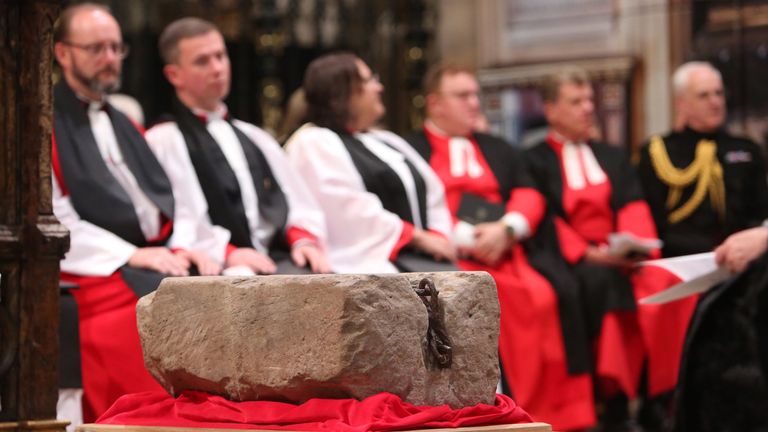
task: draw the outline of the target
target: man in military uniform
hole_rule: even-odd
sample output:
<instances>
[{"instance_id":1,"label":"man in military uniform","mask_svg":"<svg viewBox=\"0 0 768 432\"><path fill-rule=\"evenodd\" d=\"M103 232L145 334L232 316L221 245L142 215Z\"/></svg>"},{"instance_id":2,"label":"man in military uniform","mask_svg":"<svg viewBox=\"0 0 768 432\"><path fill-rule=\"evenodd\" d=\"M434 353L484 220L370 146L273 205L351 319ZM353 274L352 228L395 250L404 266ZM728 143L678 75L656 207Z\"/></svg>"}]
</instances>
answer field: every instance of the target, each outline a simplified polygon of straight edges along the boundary
<instances>
[{"instance_id":1,"label":"man in military uniform","mask_svg":"<svg viewBox=\"0 0 768 432\"><path fill-rule=\"evenodd\" d=\"M726 111L723 83L719 71L707 62L689 62L679 67L672 78L678 113L685 125L682 130L669 133L665 137L654 136L642 147L640 163L638 168L646 198L651 207L659 235L664 242L663 254L668 257L711 251L729 235L741 230L759 225L768 215L768 192L763 156L758 146L749 140L732 136L724 130Z\"/></svg>"}]
</instances>

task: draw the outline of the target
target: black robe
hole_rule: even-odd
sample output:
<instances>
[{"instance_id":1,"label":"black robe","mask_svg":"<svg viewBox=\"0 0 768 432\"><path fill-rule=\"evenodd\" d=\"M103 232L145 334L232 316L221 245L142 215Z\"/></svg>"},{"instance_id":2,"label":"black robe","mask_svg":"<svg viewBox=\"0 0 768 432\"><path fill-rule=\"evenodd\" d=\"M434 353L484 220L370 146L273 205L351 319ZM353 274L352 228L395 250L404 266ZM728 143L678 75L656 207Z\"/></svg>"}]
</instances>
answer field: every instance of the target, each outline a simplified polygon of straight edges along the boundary
<instances>
[{"instance_id":1,"label":"black robe","mask_svg":"<svg viewBox=\"0 0 768 432\"><path fill-rule=\"evenodd\" d=\"M677 256L711 251L729 235L738 231L759 225L768 217L768 189L763 154L759 147L751 141L731 136L723 131L711 134L702 134L687 128L681 132L674 132L663 137L670 161L679 169L685 168L694 160L696 145L702 139L714 140L717 145L717 157L723 169L726 199L726 210L724 221L712 207L708 198L687 218L674 224L668 221L670 210L665 206L669 187L658 178L651 161L647 142L641 150L638 171L646 199L650 205L660 238L664 241L663 256ZM689 199L695 188L693 183L683 191L680 203L684 203Z\"/></svg>"},{"instance_id":2,"label":"black robe","mask_svg":"<svg viewBox=\"0 0 768 432\"><path fill-rule=\"evenodd\" d=\"M743 273L714 288L701 298L687 334L676 397L674 430L679 432L768 431L768 253L754 261Z\"/></svg>"},{"instance_id":3,"label":"black robe","mask_svg":"<svg viewBox=\"0 0 768 432\"><path fill-rule=\"evenodd\" d=\"M66 82L64 79L54 87L54 135L64 189L69 191L71 204L81 218L114 234L137 247L163 246L172 234L174 211L174 201L170 182L136 126L121 112L107 103L105 107L110 118L124 160L144 194L156 205L166 228L158 239L146 239L142 231L130 197L110 171L102 157L92 131L86 109ZM122 277L139 297L154 291L164 276L152 270L133 268L126 265L121 268Z\"/></svg>"},{"instance_id":4,"label":"black robe","mask_svg":"<svg viewBox=\"0 0 768 432\"><path fill-rule=\"evenodd\" d=\"M568 372L573 375L592 371L592 358L586 322L583 311L581 297L578 292L578 281L568 269L568 265L554 249L541 246L556 235L551 208L547 208L537 231L523 245L530 265L548 280L557 294L561 328L568 365ZM502 207L506 207L514 188L529 188L538 189L537 184L531 176L523 154L501 139L492 135L474 132L473 137L499 185L499 193L502 199ZM431 159L432 147L423 129L408 136L407 140L428 163Z\"/></svg>"},{"instance_id":5,"label":"black robe","mask_svg":"<svg viewBox=\"0 0 768 432\"><path fill-rule=\"evenodd\" d=\"M569 245L561 244L555 229L552 227L541 231L530 247L537 252L531 256L532 265L549 277L554 272L549 268L553 262L558 262L558 271L566 271L570 276L558 275L562 278L575 278L578 282L578 292L573 288L568 292L584 309L582 316L590 339L598 335L602 326L602 318L607 312L615 310L636 310L633 288L628 276L620 270L611 267L595 265L582 260L572 266L568 264L560 251ZM563 207L563 180L561 172L561 161L548 142L544 141L526 151L526 160L537 188L545 197L553 216L568 222L569 218ZM593 154L607 176L612 188L610 203L615 223L616 216L624 206L641 198L640 187L624 153L619 149L601 143L591 143ZM545 255L546 260L541 260L538 255Z\"/></svg>"},{"instance_id":6,"label":"black robe","mask_svg":"<svg viewBox=\"0 0 768 432\"><path fill-rule=\"evenodd\" d=\"M59 164L65 188L70 192L70 201L81 218L117 235L137 247L163 245L167 238L150 243L143 234L130 197L110 171L102 157L92 131L86 108L63 79L54 89L54 132ZM113 126L119 147L125 162L145 195L157 206L163 218L173 222L174 202L170 182L143 137L131 121L120 111L107 104L106 108Z\"/></svg>"},{"instance_id":7,"label":"black robe","mask_svg":"<svg viewBox=\"0 0 768 432\"><path fill-rule=\"evenodd\" d=\"M402 220L415 225L418 229L428 229L427 206L426 198L427 194L426 183L414 165L406 157L405 162L414 180L421 226L416 225L405 188L399 176L391 167L372 152L354 135L346 133L339 133L339 138L350 156L365 185L367 191L372 193L380 199L385 210L395 214ZM438 261L407 246L400 251L394 262L399 271L407 272L424 271L459 271L452 263ZM385 142L389 147L394 148Z\"/></svg>"},{"instance_id":8,"label":"black robe","mask_svg":"<svg viewBox=\"0 0 768 432\"><path fill-rule=\"evenodd\" d=\"M226 228L231 234L230 244L239 247L253 247L251 232L242 200L241 190L236 176L219 145L208 131L205 122L193 114L190 109L174 98L173 110L174 119L184 138L190 158L208 205L208 213L213 224ZM287 251L288 246L285 240L285 229L289 209L286 198L265 156L247 135L230 122L232 128L239 141L248 165L258 200L258 213L275 227L275 235L269 247L271 253L279 251Z\"/></svg>"}]
</instances>

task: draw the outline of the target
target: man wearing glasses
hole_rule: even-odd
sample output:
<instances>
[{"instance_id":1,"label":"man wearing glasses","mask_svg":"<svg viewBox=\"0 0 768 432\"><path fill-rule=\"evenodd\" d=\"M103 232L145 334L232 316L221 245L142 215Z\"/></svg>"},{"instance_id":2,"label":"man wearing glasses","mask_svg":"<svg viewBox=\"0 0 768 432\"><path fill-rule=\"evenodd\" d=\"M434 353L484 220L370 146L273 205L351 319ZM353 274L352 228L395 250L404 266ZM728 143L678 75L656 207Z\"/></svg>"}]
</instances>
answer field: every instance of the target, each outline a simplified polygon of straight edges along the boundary
<instances>
[{"instance_id":1,"label":"man wearing glasses","mask_svg":"<svg viewBox=\"0 0 768 432\"><path fill-rule=\"evenodd\" d=\"M105 7L93 4L81 4L67 9L62 13L54 34L56 58L63 72L63 79L54 87L54 132L52 149L54 214L70 230L71 248L61 263L61 280L79 286L72 293L78 306L83 395L83 416L86 422L94 420L123 394L160 388L144 367L136 325L135 306L138 297L152 291L165 275L182 276L194 271L209 275L218 274L222 266L200 250L224 252L229 235L199 222L199 215L174 215L174 202L169 181L138 130L126 116L107 103L105 97L119 88L122 61L128 52L117 22Z\"/></svg>"},{"instance_id":2,"label":"man wearing glasses","mask_svg":"<svg viewBox=\"0 0 768 432\"><path fill-rule=\"evenodd\" d=\"M516 401L537 419L550 423L558 430L582 429L594 425L595 417L592 402L592 383L588 370L588 354L577 341L585 338L575 328L561 325L560 314L568 316L568 307L578 307L572 303L559 305L554 286L530 265L522 244L541 227L551 223L545 216L544 197L534 189L520 153L502 139L476 131L480 114L479 85L472 71L460 65L443 64L431 67L424 79L427 119L422 130L408 140L431 165L445 186L447 203L454 217L454 239L465 259L458 261L462 270L488 271L496 281L501 311L501 323L499 349L504 377ZM563 334L566 327L573 332ZM577 353L569 347L580 349Z\"/></svg>"}]
</instances>

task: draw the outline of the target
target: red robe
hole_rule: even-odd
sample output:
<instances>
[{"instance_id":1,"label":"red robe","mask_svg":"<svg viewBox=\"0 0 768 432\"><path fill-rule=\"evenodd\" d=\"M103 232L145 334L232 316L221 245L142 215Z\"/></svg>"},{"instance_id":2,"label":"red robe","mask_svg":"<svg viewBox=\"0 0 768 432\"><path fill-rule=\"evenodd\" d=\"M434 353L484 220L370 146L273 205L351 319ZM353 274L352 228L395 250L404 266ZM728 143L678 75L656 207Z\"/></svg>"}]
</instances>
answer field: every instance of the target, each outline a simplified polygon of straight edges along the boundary
<instances>
[{"instance_id":1,"label":"red robe","mask_svg":"<svg viewBox=\"0 0 768 432\"><path fill-rule=\"evenodd\" d=\"M583 185L571 185L563 155L564 144L551 133L546 142L529 151L529 159L534 175L552 207L557 209L559 217L556 223L559 247L565 260L573 265L581 265L587 245L607 245L609 233L618 232L629 232L640 238L656 238L657 234L648 205L642 198L637 178L621 152L606 146L589 144L604 176L586 174L590 164L580 152L578 161L585 178ZM595 369L597 377L614 385L613 390L619 390L631 398L636 396L644 362L648 360L648 394L654 395L674 388L687 322L693 302L687 301L663 305L626 306L626 300L619 300L616 304L606 306L602 317L591 317L597 324L598 333L595 343L596 360ZM639 267L624 276L629 283L629 301L636 300L661 290L677 282L676 278L662 269L651 267ZM557 167L545 166L557 162Z\"/></svg>"},{"instance_id":2,"label":"red robe","mask_svg":"<svg viewBox=\"0 0 768 432\"><path fill-rule=\"evenodd\" d=\"M501 310L499 350L504 374L511 388L514 398L535 420L550 423L555 430L587 428L595 424L592 381L588 373L569 375L567 366L556 294L547 280L529 265L525 250L517 243L495 268L470 260L460 260L459 265L463 271L485 271L491 274L496 282ZM525 217L533 232L544 215L544 199L534 188L512 187L507 196L502 197L502 188L495 172L488 163L496 156L482 152L489 147L479 145L475 136L469 138L482 173L478 176L454 176L451 171L449 139L425 128L425 134L430 146L429 163L444 183L448 205L456 223L456 214L463 194L471 193L493 203L504 204L507 213L518 212ZM497 149L506 155L516 155L504 141L493 139L491 144L506 147ZM514 178L518 175L510 161L503 175ZM417 149L424 136L415 136L411 141ZM490 140L489 136L477 136L482 140Z\"/></svg>"}]
</instances>

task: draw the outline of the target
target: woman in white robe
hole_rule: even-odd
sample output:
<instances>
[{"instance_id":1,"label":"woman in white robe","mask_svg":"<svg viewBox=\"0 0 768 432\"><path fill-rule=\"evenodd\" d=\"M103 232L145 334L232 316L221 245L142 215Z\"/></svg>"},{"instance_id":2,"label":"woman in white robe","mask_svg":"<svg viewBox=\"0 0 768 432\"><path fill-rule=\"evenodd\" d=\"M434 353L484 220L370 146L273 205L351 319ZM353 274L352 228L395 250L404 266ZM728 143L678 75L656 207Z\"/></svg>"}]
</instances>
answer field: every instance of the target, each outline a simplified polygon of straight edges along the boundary
<instances>
[{"instance_id":1,"label":"woman in white robe","mask_svg":"<svg viewBox=\"0 0 768 432\"><path fill-rule=\"evenodd\" d=\"M405 255L427 257L427 261L446 263L444 269L451 269L450 262L455 260L455 250L450 241L451 217L446 206L442 184L426 162L403 140L392 132L371 129L386 111L381 101L382 85L364 62L352 54L338 53L323 56L312 62L305 75L304 88L308 105L308 123L298 130L286 144L290 162L303 177L326 215L329 255L333 270L342 273L374 273L404 270L432 270L436 268L409 268L405 263Z\"/></svg>"}]
</instances>

